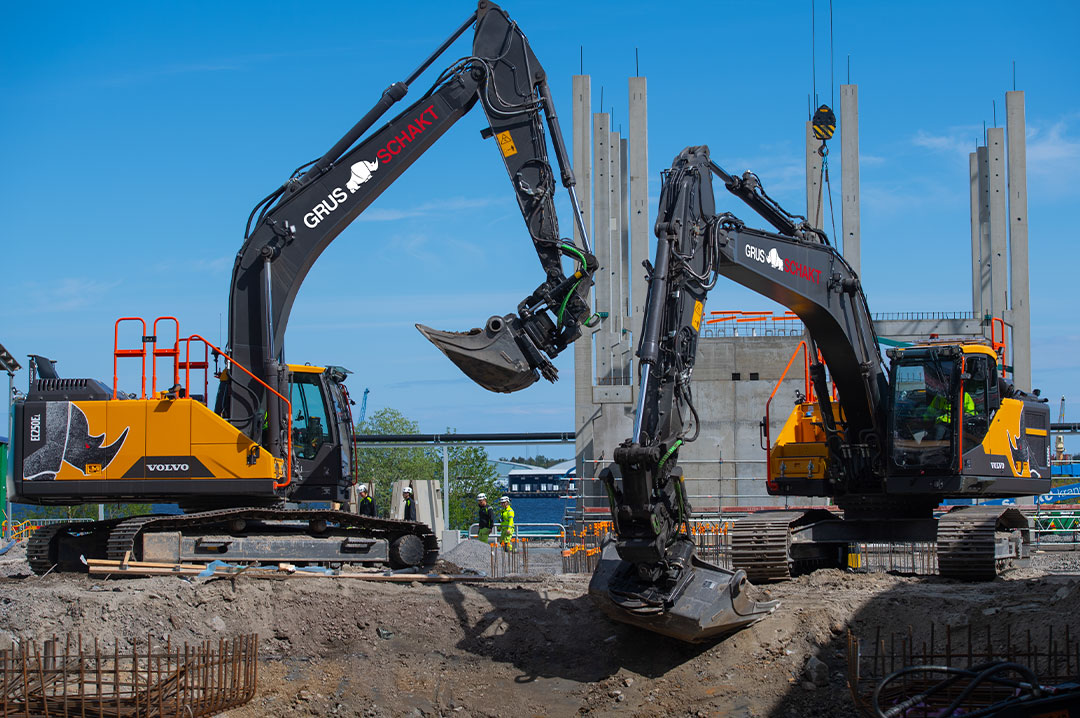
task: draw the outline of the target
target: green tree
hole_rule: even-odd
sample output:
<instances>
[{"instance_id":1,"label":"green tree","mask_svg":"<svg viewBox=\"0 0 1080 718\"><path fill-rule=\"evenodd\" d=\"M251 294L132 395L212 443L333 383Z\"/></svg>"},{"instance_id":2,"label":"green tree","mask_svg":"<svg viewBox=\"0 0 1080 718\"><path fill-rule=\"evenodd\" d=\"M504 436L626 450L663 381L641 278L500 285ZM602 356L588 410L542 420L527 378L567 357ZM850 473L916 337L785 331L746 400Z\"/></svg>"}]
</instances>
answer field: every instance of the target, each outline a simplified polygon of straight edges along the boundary
<instances>
[{"instance_id":1,"label":"green tree","mask_svg":"<svg viewBox=\"0 0 1080 718\"><path fill-rule=\"evenodd\" d=\"M484 448L480 446L458 446L448 448L448 456L450 485L448 527L452 529L464 529L476 521L478 515L476 497L477 493L486 493L489 498L489 505L495 505L499 490L495 482L498 475ZM440 454L439 460L441 469L441 449L436 449ZM452 429L446 433L455 433Z\"/></svg>"},{"instance_id":2,"label":"green tree","mask_svg":"<svg viewBox=\"0 0 1080 718\"><path fill-rule=\"evenodd\" d=\"M21 505L15 504L22 508L17 512L13 507L13 512L19 520L32 519L66 519L85 518L98 519L98 509L97 504L88 504L69 506L43 506ZM152 504L105 504L105 515L106 519L118 518L148 514L152 513Z\"/></svg>"},{"instance_id":3,"label":"green tree","mask_svg":"<svg viewBox=\"0 0 1080 718\"><path fill-rule=\"evenodd\" d=\"M360 483L366 483L372 489L379 515L388 516L393 481L443 480L442 447L383 448L376 445L357 446L355 468L355 475ZM449 481L449 509L448 526L452 528L467 528L477 517L475 495L483 491L496 500L498 489L495 483L498 476L483 446L449 446L447 450ZM371 414L363 423L357 426L357 433L380 435L407 435L420 433L418 424L394 408L384 408ZM454 429L448 428L446 434L457 433Z\"/></svg>"},{"instance_id":4,"label":"green tree","mask_svg":"<svg viewBox=\"0 0 1080 718\"><path fill-rule=\"evenodd\" d=\"M357 446L354 476L361 483L368 484L375 500L378 516L389 516L392 482L400 480L411 481L437 478L431 452L419 447L401 448L386 448L370 445ZM419 424L393 408L384 408L373 413L357 426L357 433L382 435L419 434ZM439 467L441 473L441 459Z\"/></svg>"},{"instance_id":5,"label":"green tree","mask_svg":"<svg viewBox=\"0 0 1080 718\"><path fill-rule=\"evenodd\" d=\"M526 464L545 468L549 468L568 459L561 458L553 458L542 455L538 455L533 457L510 457L512 458L501 457L500 460L509 462Z\"/></svg>"}]
</instances>

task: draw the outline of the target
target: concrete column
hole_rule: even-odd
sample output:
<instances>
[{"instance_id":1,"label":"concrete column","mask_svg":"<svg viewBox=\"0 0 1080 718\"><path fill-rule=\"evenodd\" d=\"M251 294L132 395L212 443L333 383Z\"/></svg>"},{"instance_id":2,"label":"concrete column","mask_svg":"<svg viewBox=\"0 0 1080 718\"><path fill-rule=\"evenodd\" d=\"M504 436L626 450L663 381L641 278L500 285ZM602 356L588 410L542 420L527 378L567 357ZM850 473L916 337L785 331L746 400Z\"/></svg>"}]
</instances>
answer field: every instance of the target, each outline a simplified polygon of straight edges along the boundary
<instances>
[{"instance_id":1,"label":"concrete column","mask_svg":"<svg viewBox=\"0 0 1080 718\"><path fill-rule=\"evenodd\" d=\"M629 325L631 332L631 352L635 352L640 339L647 289L644 269L641 264L650 257L650 225L648 181L649 177L648 166L647 82L645 77L631 77L629 81L629 117L628 138L629 142L627 167L629 204L630 256L627 279L631 292L631 319ZM632 361L631 382L634 386L632 401L636 403L635 365Z\"/></svg>"},{"instance_id":2,"label":"concrete column","mask_svg":"<svg viewBox=\"0 0 1080 718\"><path fill-rule=\"evenodd\" d=\"M987 147L983 146L977 148L976 152L979 166L979 267L980 304L983 317L991 312L991 273L989 225L990 206L989 201L989 170L988 151ZM989 336L989 327L985 327L985 334Z\"/></svg>"},{"instance_id":3,"label":"concrete column","mask_svg":"<svg viewBox=\"0 0 1080 718\"><path fill-rule=\"evenodd\" d=\"M983 317L983 309L981 304L980 233L980 208L981 204L980 185L979 161L977 152L971 152L969 156L970 210L971 224L971 264L972 298L972 312L974 317L979 318Z\"/></svg>"},{"instance_id":4,"label":"concrete column","mask_svg":"<svg viewBox=\"0 0 1080 718\"><path fill-rule=\"evenodd\" d=\"M629 264L630 259L629 230L629 142L627 137L621 137L620 144L621 185L620 209L620 253L622 261L620 273L622 281L622 295L624 304L622 312L622 324L624 333L628 335L630 327L629 320L632 311L630 285Z\"/></svg>"},{"instance_id":5,"label":"concrete column","mask_svg":"<svg viewBox=\"0 0 1080 718\"><path fill-rule=\"evenodd\" d=\"M1026 170L1025 106L1024 91L1011 91L1006 93L1007 148L1009 235L1011 278L1012 362L1014 368L1013 381L1019 387L1029 392L1032 388L1031 367L1028 244L1028 232Z\"/></svg>"},{"instance_id":6,"label":"concrete column","mask_svg":"<svg viewBox=\"0 0 1080 718\"><path fill-rule=\"evenodd\" d=\"M603 318L599 329L595 334L595 384L609 383L611 374L610 333L607 324L611 311L610 195L610 144L609 115L605 113L593 113L594 174L594 215L595 219L594 248L599 267L595 275L596 310Z\"/></svg>"},{"instance_id":7,"label":"concrete column","mask_svg":"<svg viewBox=\"0 0 1080 718\"><path fill-rule=\"evenodd\" d=\"M572 158L577 184L576 188L585 227L590 231L595 244L595 234L591 229L592 204L591 119L591 77L587 75L577 75L572 77ZM593 458L593 435L591 421L593 413L592 395L593 375L593 354L591 329L583 328L583 336L574 343L575 375L575 425L576 435L575 450L578 477L594 476L591 463L584 463ZM582 239L576 225L574 231L574 240L580 247Z\"/></svg>"},{"instance_id":8,"label":"concrete column","mask_svg":"<svg viewBox=\"0 0 1080 718\"><path fill-rule=\"evenodd\" d=\"M993 317L1003 318L1008 307L1007 220L1006 200L1007 196L1005 181L1006 176L1004 144L1004 130L1000 128L987 129L987 142L989 169L989 217L991 296L990 306Z\"/></svg>"},{"instance_id":9,"label":"concrete column","mask_svg":"<svg viewBox=\"0 0 1080 718\"><path fill-rule=\"evenodd\" d=\"M822 157L817 153L822 141L815 138L811 121L807 121L805 126L806 134L805 138L806 146L806 167L807 219L814 228L822 228L822 203L823 199L821 175Z\"/></svg>"},{"instance_id":10,"label":"concrete column","mask_svg":"<svg viewBox=\"0 0 1080 718\"><path fill-rule=\"evenodd\" d=\"M625 298L626 292L625 266L627 259L623 253L624 221L625 175L623 161L623 142L619 132L610 132L609 228L611 307L610 314L603 327L610 334L611 359L611 384L616 385L627 383L625 366L628 358L625 354L623 345L626 308Z\"/></svg>"},{"instance_id":11,"label":"concrete column","mask_svg":"<svg viewBox=\"0 0 1080 718\"><path fill-rule=\"evenodd\" d=\"M858 99L858 85L841 85L841 109L840 128L842 172L841 180L842 188L842 203L843 255L857 274L861 273L860 177L859 156Z\"/></svg>"}]
</instances>

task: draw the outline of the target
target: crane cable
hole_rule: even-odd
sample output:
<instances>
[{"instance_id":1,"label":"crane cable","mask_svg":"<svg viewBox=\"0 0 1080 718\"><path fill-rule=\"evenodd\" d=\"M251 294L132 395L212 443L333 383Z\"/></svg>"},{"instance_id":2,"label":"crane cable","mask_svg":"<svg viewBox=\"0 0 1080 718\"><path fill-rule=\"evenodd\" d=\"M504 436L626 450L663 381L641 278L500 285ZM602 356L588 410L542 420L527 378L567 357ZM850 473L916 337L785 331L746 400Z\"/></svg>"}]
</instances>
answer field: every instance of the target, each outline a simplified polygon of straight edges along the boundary
<instances>
[{"instance_id":1,"label":"crane cable","mask_svg":"<svg viewBox=\"0 0 1080 718\"><path fill-rule=\"evenodd\" d=\"M828 152L824 140L818 153L822 155L821 177L827 190L830 212L830 219L832 234L836 246L843 248L843 244L837 241L838 236L836 226L828 164ZM820 192L819 194L819 206L821 203Z\"/></svg>"}]
</instances>

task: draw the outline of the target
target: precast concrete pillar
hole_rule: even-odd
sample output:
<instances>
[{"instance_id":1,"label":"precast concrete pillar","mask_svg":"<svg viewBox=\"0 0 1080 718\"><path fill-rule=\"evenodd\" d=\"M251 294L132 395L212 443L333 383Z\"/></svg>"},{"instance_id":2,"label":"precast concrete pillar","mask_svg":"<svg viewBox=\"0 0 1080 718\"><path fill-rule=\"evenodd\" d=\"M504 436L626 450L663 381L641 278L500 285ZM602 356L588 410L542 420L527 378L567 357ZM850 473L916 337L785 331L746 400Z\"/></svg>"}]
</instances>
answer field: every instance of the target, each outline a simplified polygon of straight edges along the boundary
<instances>
[{"instance_id":1,"label":"precast concrete pillar","mask_svg":"<svg viewBox=\"0 0 1080 718\"><path fill-rule=\"evenodd\" d=\"M651 224L649 219L648 162L647 83L645 77L631 77L629 81L629 98L628 157L627 162L630 246L630 255L627 279L630 288L631 304L631 353L636 351L640 338L647 291L647 284L643 264L649 257ZM636 371L631 368L632 402L636 404Z\"/></svg>"},{"instance_id":2,"label":"precast concrete pillar","mask_svg":"<svg viewBox=\"0 0 1080 718\"><path fill-rule=\"evenodd\" d=\"M624 328L626 321L626 280L625 265L628 260L624 254L624 209L625 189L623 144L620 132L611 132L609 146L610 178L608 187L610 195L608 225L610 285L611 297L610 312L603 325L610 337L611 367L610 382L614 385L628 384L627 366L629 357L624 346Z\"/></svg>"},{"instance_id":3,"label":"precast concrete pillar","mask_svg":"<svg viewBox=\"0 0 1080 718\"><path fill-rule=\"evenodd\" d=\"M1006 106L1009 236L1009 253L1011 272L1010 310L1012 329L1012 364L1014 368L1013 379L1015 384L1025 390L1032 390L1032 379L1030 311L1028 229L1026 172L1025 100L1023 91L1011 91L1006 93Z\"/></svg>"},{"instance_id":4,"label":"precast concrete pillar","mask_svg":"<svg viewBox=\"0 0 1080 718\"><path fill-rule=\"evenodd\" d=\"M613 310L613 274L615 267L611 250L611 153L610 116L606 113L593 113L594 170L594 187L595 191L594 212L595 219L594 241L595 252L599 267L595 275L596 310L602 318L599 330L595 333L595 382L601 385L610 383L613 371L612 362L612 350L613 338L609 321Z\"/></svg>"},{"instance_id":5,"label":"precast concrete pillar","mask_svg":"<svg viewBox=\"0 0 1080 718\"><path fill-rule=\"evenodd\" d=\"M841 160L843 255L857 274L861 274L861 239L860 194L858 88L856 84L841 85L841 117L840 122Z\"/></svg>"},{"instance_id":6,"label":"precast concrete pillar","mask_svg":"<svg viewBox=\"0 0 1080 718\"><path fill-rule=\"evenodd\" d=\"M822 156L817 152L822 142L815 138L811 121L807 121L805 126L806 134L805 138L806 148L806 179L807 209L806 216L811 225L816 228L822 228L823 189L822 184Z\"/></svg>"},{"instance_id":7,"label":"precast concrete pillar","mask_svg":"<svg viewBox=\"0 0 1080 718\"><path fill-rule=\"evenodd\" d=\"M991 296L991 266L990 233L989 171L988 150L987 146L980 146L976 151L979 167L979 271L981 317L992 313ZM989 337L989 327L985 327L985 334Z\"/></svg>"},{"instance_id":8,"label":"precast concrete pillar","mask_svg":"<svg viewBox=\"0 0 1080 718\"><path fill-rule=\"evenodd\" d=\"M575 75L572 79L572 158L577 185L576 189L586 231L593 233L592 239L595 245L595 235L591 228L592 207L591 116L591 77L587 75ZM574 393L575 399L575 428L576 434L575 451L578 478L593 476L591 463L586 463L593 458L593 434L591 422L593 411L592 396L593 374L593 351L591 329L582 327L583 336L574 343L575 377ZM574 238L579 247L583 245L580 232L575 223Z\"/></svg>"},{"instance_id":9,"label":"precast concrete pillar","mask_svg":"<svg viewBox=\"0 0 1080 718\"><path fill-rule=\"evenodd\" d=\"M991 293L990 309L994 318L1004 318L1008 305L1007 202L1004 128L989 128L987 132L987 144L989 168L989 222Z\"/></svg>"},{"instance_id":10,"label":"precast concrete pillar","mask_svg":"<svg viewBox=\"0 0 1080 718\"><path fill-rule=\"evenodd\" d=\"M974 317L981 318L984 312L981 302L981 262L980 247L981 227L980 223L981 205L979 159L977 152L971 152L969 156L970 210L971 232L971 268L972 312Z\"/></svg>"}]
</instances>

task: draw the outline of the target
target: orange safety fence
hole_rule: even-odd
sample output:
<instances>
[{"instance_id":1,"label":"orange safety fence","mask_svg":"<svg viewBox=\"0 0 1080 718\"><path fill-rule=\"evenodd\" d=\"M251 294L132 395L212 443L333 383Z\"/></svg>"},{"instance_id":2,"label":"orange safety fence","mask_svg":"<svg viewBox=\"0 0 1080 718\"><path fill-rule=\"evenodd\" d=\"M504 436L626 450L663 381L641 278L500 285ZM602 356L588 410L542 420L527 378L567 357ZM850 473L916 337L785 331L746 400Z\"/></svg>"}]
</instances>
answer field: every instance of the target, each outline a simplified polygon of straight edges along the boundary
<instances>
[{"instance_id":1,"label":"orange safety fence","mask_svg":"<svg viewBox=\"0 0 1080 718\"><path fill-rule=\"evenodd\" d=\"M598 561L604 539L615 530L613 521L598 521L586 524L580 529L567 531L565 543L562 552L563 573L585 573L593 571ZM682 525L682 529L693 538L699 554L704 559L723 565L727 562L728 548L730 541L731 520L696 520Z\"/></svg>"}]
</instances>

